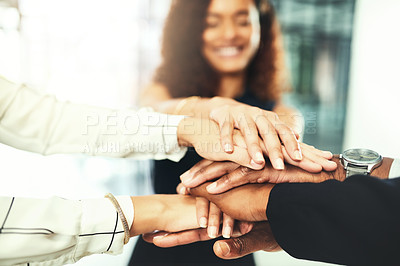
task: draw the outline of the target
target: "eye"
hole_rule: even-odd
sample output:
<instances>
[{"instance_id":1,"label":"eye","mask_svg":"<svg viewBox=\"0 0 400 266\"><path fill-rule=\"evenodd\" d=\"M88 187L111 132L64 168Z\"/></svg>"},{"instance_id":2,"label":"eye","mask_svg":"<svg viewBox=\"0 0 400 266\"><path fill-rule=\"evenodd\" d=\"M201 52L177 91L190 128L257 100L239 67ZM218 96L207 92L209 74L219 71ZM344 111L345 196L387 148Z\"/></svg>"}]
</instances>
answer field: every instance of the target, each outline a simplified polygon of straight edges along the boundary
<instances>
[{"instance_id":1,"label":"eye","mask_svg":"<svg viewBox=\"0 0 400 266\"><path fill-rule=\"evenodd\" d=\"M248 26L252 23L250 23L250 19L249 16L241 16L237 18L236 21L237 25L242 26Z\"/></svg>"},{"instance_id":2,"label":"eye","mask_svg":"<svg viewBox=\"0 0 400 266\"><path fill-rule=\"evenodd\" d=\"M206 22L206 28L214 28L218 27L219 24L214 22L212 23Z\"/></svg>"},{"instance_id":3,"label":"eye","mask_svg":"<svg viewBox=\"0 0 400 266\"><path fill-rule=\"evenodd\" d=\"M213 28L218 27L220 23L219 19L212 17L210 17L206 19L205 24L206 28Z\"/></svg>"}]
</instances>

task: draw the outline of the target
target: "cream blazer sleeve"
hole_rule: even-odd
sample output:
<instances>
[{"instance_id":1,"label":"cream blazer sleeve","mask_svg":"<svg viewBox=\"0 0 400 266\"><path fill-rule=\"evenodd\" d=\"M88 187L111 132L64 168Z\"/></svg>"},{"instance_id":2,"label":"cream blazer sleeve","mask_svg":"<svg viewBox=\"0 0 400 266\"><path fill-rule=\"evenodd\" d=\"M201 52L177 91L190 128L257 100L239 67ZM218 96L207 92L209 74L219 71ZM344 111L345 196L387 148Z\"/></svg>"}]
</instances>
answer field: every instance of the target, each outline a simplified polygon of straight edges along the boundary
<instances>
[{"instance_id":1,"label":"cream blazer sleeve","mask_svg":"<svg viewBox=\"0 0 400 266\"><path fill-rule=\"evenodd\" d=\"M17 148L46 155L58 153L82 153L94 156L127 157L162 159L169 159L177 162L185 155L186 148L179 147L177 139L177 127L183 116L178 116L156 113L149 109L143 109L136 111L128 109L124 110L116 110L58 101L54 96L42 94L28 87L10 82L0 76L0 142Z\"/></svg>"},{"instance_id":2,"label":"cream blazer sleeve","mask_svg":"<svg viewBox=\"0 0 400 266\"><path fill-rule=\"evenodd\" d=\"M42 265L61 265L75 262L85 256L96 254L120 254L123 250L124 232L120 217L111 202L107 199L69 200L57 197L42 199L11 197L0 197L0 265ZM134 218L133 205L129 196L116 197L130 226Z\"/></svg>"}]
</instances>

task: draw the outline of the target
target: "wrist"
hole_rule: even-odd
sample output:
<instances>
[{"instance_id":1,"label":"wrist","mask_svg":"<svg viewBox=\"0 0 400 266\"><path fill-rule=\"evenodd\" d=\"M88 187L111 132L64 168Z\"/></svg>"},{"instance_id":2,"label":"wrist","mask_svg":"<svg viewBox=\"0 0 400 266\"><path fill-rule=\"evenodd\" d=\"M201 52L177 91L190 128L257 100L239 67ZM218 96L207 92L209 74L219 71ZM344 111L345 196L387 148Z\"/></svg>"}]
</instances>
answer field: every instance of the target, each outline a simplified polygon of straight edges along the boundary
<instances>
[{"instance_id":1,"label":"wrist","mask_svg":"<svg viewBox=\"0 0 400 266\"><path fill-rule=\"evenodd\" d=\"M265 202L259 207L258 214L258 221L267 221L268 219L266 215L266 212L269 200L270 194L275 185L276 184L269 183L262 187L264 193L260 193L261 198L256 202Z\"/></svg>"},{"instance_id":2,"label":"wrist","mask_svg":"<svg viewBox=\"0 0 400 266\"><path fill-rule=\"evenodd\" d=\"M339 155L334 154L336 155L333 155L332 160L333 161L337 164L337 166L336 170L328 172L327 171L323 171L321 174L326 176L326 180L331 179L337 180L340 181L344 181L346 178L346 171L341 163L339 156Z\"/></svg>"},{"instance_id":3,"label":"wrist","mask_svg":"<svg viewBox=\"0 0 400 266\"><path fill-rule=\"evenodd\" d=\"M390 168L393 161L393 159L391 158L384 157L380 166L376 168L371 171L370 176L372 176L383 179L387 179L389 174ZM330 172L326 172L322 173L331 177L327 179L335 179L340 181L344 181L346 178L346 171L343 166L340 160L339 155L334 155L332 159L332 161L336 162L338 167L335 171Z\"/></svg>"},{"instance_id":4,"label":"wrist","mask_svg":"<svg viewBox=\"0 0 400 266\"><path fill-rule=\"evenodd\" d=\"M132 203L134 207L134 213L135 211L134 220L130 229L130 235L131 237L142 234L151 232L160 228L161 228L159 224L160 220L159 218L163 210L163 205L161 201L157 197L157 195L152 195L150 196L143 196L131 197Z\"/></svg>"},{"instance_id":5,"label":"wrist","mask_svg":"<svg viewBox=\"0 0 400 266\"><path fill-rule=\"evenodd\" d=\"M183 146L188 147L193 146L192 141L190 137L194 134L195 130L194 131L195 120L197 119L190 117L186 117L182 119L178 125L177 130L177 137L179 146Z\"/></svg>"},{"instance_id":6,"label":"wrist","mask_svg":"<svg viewBox=\"0 0 400 266\"><path fill-rule=\"evenodd\" d=\"M373 176L377 177L381 179L388 179L389 174L391 166L393 162L393 160L392 158L384 157L380 166L376 168L371 171L370 175Z\"/></svg>"}]
</instances>

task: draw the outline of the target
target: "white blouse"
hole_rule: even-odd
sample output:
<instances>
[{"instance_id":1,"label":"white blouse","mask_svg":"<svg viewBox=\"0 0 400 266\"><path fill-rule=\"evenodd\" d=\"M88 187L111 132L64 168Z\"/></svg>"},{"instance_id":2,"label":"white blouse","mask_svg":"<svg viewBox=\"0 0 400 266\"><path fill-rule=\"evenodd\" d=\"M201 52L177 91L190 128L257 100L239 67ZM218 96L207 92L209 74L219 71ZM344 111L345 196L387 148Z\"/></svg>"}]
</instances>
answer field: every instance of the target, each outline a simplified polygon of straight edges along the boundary
<instances>
[{"instance_id":1,"label":"white blouse","mask_svg":"<svg viewBox=\"0 0 400 266\"><path fill-rule=\"evenodd\" d=\"M156 113L148 109L135 110L115 110L57 101L54 96L42 94L25 86L13 83L0 76L0 142L20 149L46 155L58 153L80 153L96 156L127 157L179 160L185 155L186 148L179 147L177 139L177 127L183 116L174 116ZM48 199L34 199L10 197L0 197L0 265L59 265L75 262L85 256L97 253L117 254L122 252L124 235L123 226L116 210L108 199L102 199L75 201L55 197ZM130 226L134 217L134 211L130 197L117 197Z\"/></svg>"}]
</instances>

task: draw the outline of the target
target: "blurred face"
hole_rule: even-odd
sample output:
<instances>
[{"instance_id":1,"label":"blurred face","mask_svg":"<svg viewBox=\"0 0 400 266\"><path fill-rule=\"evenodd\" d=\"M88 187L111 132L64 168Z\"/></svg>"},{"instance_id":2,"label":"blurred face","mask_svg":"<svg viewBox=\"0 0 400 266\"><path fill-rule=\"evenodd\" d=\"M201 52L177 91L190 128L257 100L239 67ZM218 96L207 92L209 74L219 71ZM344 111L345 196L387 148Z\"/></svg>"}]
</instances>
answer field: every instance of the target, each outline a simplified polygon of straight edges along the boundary
<instances>
[{"instance_id":1,"label":"blurred face","mask_svg":"<svg viewBox=\"0 0 400 266\"><path fill-rule=\"evenodd\" d=\"M258 49L260 41L260 33L259 14L253 0L211 0L206 19L206 26L202 36L203 40L202 53L211 66L218 72L222 74L227 73L238 73L243 72Z\"/></svg>"}]
</instances>

